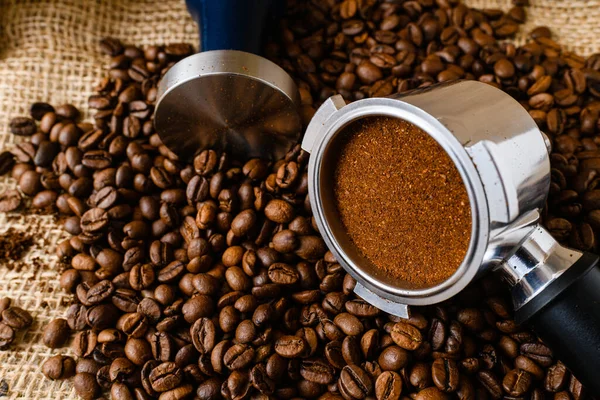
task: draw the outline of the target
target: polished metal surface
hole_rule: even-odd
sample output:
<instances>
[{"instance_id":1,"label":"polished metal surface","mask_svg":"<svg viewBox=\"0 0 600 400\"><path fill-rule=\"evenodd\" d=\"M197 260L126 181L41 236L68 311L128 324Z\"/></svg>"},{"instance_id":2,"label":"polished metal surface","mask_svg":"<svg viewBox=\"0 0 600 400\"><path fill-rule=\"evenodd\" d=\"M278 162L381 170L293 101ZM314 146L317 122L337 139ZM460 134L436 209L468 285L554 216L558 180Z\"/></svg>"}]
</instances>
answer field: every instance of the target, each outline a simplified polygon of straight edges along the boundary
<instances>
[{"instance_id":1,"label":"polished metal surface","mask_svg":"<svg viewBox=\"0 0 600 400\"><path fill-rule=\"evenodd\" d=\"M512 298L515 309L519 309L547 287L553 280L557 278L579 259L584 254L576 250L563 247L542 227L538 225L530 234L512 256L502 264L503 276L512 287Z\"/></svg>"},{"instance_id":2,"label":"polished metal surface","mask_svg":"<svg viewBox=\"0 0 600 400\"><path fill-rule=\"evenodd\" d=\"M463 81L434 86L387 98L365 99L346 105L339 96L332 97L317 111L306 132L302 147L311 154L308 170L310 200L317 225L325 241L340 263L357 281L356 292L366 300L392 314L404 316L408 313L405 305L422 305L440 302L456 294L477 276L490 269L501 269L514 287L515 303L519 307L534 296L577 259L576 253L560 246L539 227L539 211L544 205L550 183L549 142L523 107L514 99L495 87L476 81ZM416 289L381 274L353 245L340 221L332 193L332 175L339 152L338 134L349 124L361 118L378 115L389 116L404 119L418 126L431 135L446 151L457 166L468 192L472 211L472 232L470 245L465 259L454 275L444 282L432 287Z\"/></svg>"},{"instance_id":3,"label":"polished metal surface","mask_svg":"<svg viewBox=\"0 0 600 400\"><path fill-rule=\"evenodd\" d=\"M230 50L218 50L195 54L180 61L165 74L158 86L158 98L155 114L155 127L164 144L181 157L188 159L206 147L227 149L237 158L261 157L279 159L298 141L301 133L301 123L297 108L299 104L299 95L295 83L285 71L272 62L254 54Z\"/></svg>"},{"instance_id":4,"label":"polished metal surface","mask_svg":"<svg viewBox=\"0 0 600 400\"><path fill-rule=\"evenodd\" d=\"M340 97L334 96L319 109L307 129L302 145L305 150L311 153L308 167L310 200L317 225L326 243L342 266L367 290L381 298L400 304L422 305L438 302L450 297L466 286L477 274L483 258L488 240L487 236L489 221L484 188L479 180L470 179L471 176L477 176L477 172L462 144L434 117L408 103L390 98L375 98L359 101L346 105ZM345 126L358 119L374 115L384 115L404 119L422 128L444 147L455 163L466 185L473 210L472 215L472 237L466 258L453 276L441 284L428 288L415 289L404 282L391 279L388 275L383 274L358 252L347 235L337 212L332 191L332 175L339 152L335 139ZM386 307L382 302L375 302L375 306Z\"/></svg>"}]
</instances>

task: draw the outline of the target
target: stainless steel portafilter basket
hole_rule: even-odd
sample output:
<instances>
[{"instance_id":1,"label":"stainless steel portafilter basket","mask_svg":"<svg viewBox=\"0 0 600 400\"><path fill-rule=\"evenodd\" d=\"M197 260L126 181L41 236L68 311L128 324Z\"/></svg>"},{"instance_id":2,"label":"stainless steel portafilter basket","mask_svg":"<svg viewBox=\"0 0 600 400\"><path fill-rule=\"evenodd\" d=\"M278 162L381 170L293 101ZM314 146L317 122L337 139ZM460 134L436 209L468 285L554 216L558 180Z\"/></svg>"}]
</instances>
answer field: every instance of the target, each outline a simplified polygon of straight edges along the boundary
<instances>
[{"instance_id":1,"label":"stainless steel portafilter basket","mask_svg":"<svg viewBox=\"0 0 600 400\"><path fill-rule=\"evenodd\" d=\"M490 85L475 81L461 81L416 90L386 98L364 99L347 105L339 94L329 99L319 108L308 127L301 147L311 154L308 168L310 201L317 225L325 241L340 263L356 280L355 294L386 312L408 318L410 305L426 305L441 302L458 293L477 277L488 270L500 270L504 279L511 284L517 322L530 321L538 331L555 349L581 380L600 369L600 272L597 256L560 246L540 224L540 210L544 206L550 183L549 140L539 129L527 111L509 95ZM336 208L333 192L333 173L341 150L340 132L360 118L384 116L403 119L421 128L437 141L454 162L465 184L471 204L472 228L470 244L463 262L450 278L431 287L416 288L383 274L356 249L344 228ZM600 382L590 379L583 383L600 393Z\"/></svg>"}]
</instances>

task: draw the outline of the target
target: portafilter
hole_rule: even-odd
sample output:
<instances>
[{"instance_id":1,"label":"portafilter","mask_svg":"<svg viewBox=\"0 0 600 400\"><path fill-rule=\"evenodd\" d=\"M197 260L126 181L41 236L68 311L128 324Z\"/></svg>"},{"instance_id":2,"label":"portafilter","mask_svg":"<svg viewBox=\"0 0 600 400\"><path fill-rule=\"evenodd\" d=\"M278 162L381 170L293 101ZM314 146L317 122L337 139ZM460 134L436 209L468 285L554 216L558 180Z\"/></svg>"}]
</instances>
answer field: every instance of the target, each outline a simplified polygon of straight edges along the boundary
<instances>
[{"instance_id":1,"label":"portafilter","mask_svg":"<svg viewBox=\"0 0 600 400\"><path fill-rule=\"evenodd\" d=\"M498 271L510 285L517 323L529 322L543 339L568 366L586 387L600 394L600 380L596 379L600 366L600 270L598 266L598 256L562 246L540 224L541 211L545 204L550 184L549 141L526 110L508 94L490 85L476 81L459 81L427 87L385 98L369 98L346 104L340 94L329 98L317 111L307 129L301 147L311 154L308 167L309 195L316 224L326 243L339 262L356 280L355 293L366 301L391 314L402 317L409 317L409 305L428 305L441 302L455 295L486 271ZM399 118L417 126L430 135L447 153L457 167L469 196L472 220L470 243L465 257L455 273L443 282L425 288L416 288L379 270L356 248L344 227L335 203L334 189L334 173L340 154L345 128L360 119L375 116Z\"/></svg>"}]
</instances>

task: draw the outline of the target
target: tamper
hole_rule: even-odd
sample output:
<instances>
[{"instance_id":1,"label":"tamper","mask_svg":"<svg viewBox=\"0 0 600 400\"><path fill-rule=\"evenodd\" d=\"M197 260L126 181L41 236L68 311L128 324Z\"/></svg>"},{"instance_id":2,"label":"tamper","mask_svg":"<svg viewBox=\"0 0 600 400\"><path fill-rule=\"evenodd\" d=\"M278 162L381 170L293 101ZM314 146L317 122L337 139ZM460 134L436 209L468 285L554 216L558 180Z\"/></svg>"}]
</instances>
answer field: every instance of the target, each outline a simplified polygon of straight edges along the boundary
<instances>
[{"instance_id":1,"label":"tamper","mask_svg":"<svg viewBox=\"0 0 600 400\"><path fill-rule=\"evenodd\" d=\"M386 312L408 318L409 305L426 305L438 303L458 293L484 272L497 269L512 288L511 292L518 323L529 322L543 339L575 374L586 387L600 394L600 380L596 379L600 370L600 270L597 256L561 246L540 224L540 213L548 193L550 182L549 142L526 110L509 95L490 85L476 81L460 81L428 87L386 98L370 98L347 104L338 94L327 100L317 111L306 131L301 147L311 154L308 169L310 202L320 233L340 264L356 279L355 294ZM383 275L354 246L343 226L336 207L333 192L333 173L340 151L342 132L346 126L360 119L375 116L385 116L403 119L423 129L444 149L456 165L468 192L472 218L472 233L467 254L457 271L445 281L429 287L414 289L407 283Z\"/></svg>"},{"instance_id":2,"label":"tamper","mask_svg":"<svg viewBox=\"0 0 600 400\"><path fill-rule=\"evenodd\" d=\"M281 158L300 138L301 124L298 112L299 96L297 88L291 77L281 68L272 62L258 55L267 18L274 8L281 5L279 0L188 0L187 5L200 24L201 48L202 52L186 58L172 67L159 82L155 118L155 127L164 144L181 157L188 159L205 148L225 148L233 155L240 158L262 157L276 159Z\"/></svg>"}]
</instances>

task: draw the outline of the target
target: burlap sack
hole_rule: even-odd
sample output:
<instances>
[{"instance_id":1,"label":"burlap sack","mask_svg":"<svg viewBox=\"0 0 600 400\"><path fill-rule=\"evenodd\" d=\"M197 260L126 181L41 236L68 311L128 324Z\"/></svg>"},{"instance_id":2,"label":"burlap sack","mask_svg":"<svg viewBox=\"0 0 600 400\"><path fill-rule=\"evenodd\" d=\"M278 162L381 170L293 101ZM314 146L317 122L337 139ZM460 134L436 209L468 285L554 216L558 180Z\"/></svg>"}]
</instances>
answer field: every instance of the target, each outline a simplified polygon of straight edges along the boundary
<instances>
[{"instance_id":1,"label":"burlap sack","mask_svg":"<svg viewBox=\"0 0 600 400\"><path fill-rule=\"evenodd\" d=\"M88 97L94 85L101 78L106 60L97 50L98 39L108 35L119 38L128 43L142 45L185 41L197 44L197 30L186 12L183 0L19 0L0 0L0 151L11 148L18 139L8 133L8 122L12 117L26 114L30 103L34 101L46 101L56 105L70 102L85 111ZM33 326L20 336L9 351L0 351L0 397L4 381L8 386L7 398L48 399L76 399L70 382L50 382L41 375L41 365L48 356L69 350L51 351L40 343L42 328L54 318L63 316L70 298L59 289L59 267L55 254L56 243L67 236L50 216L0 214L0 234L10 227L36 232L36 243L20 264L11 269L6 260L0 260L0 297L9 296L20 306L30 311L35 319ZM600 51L600 1L542 0L531 0L527 23L516 42L523 42L527 32L535 25L550 25L561 44L583 55ZM467 0L467 4L481 8L510 8L510 0ZM16 185L10 178L0 178L0 192Z\"/></svg>"}]
</instances>

